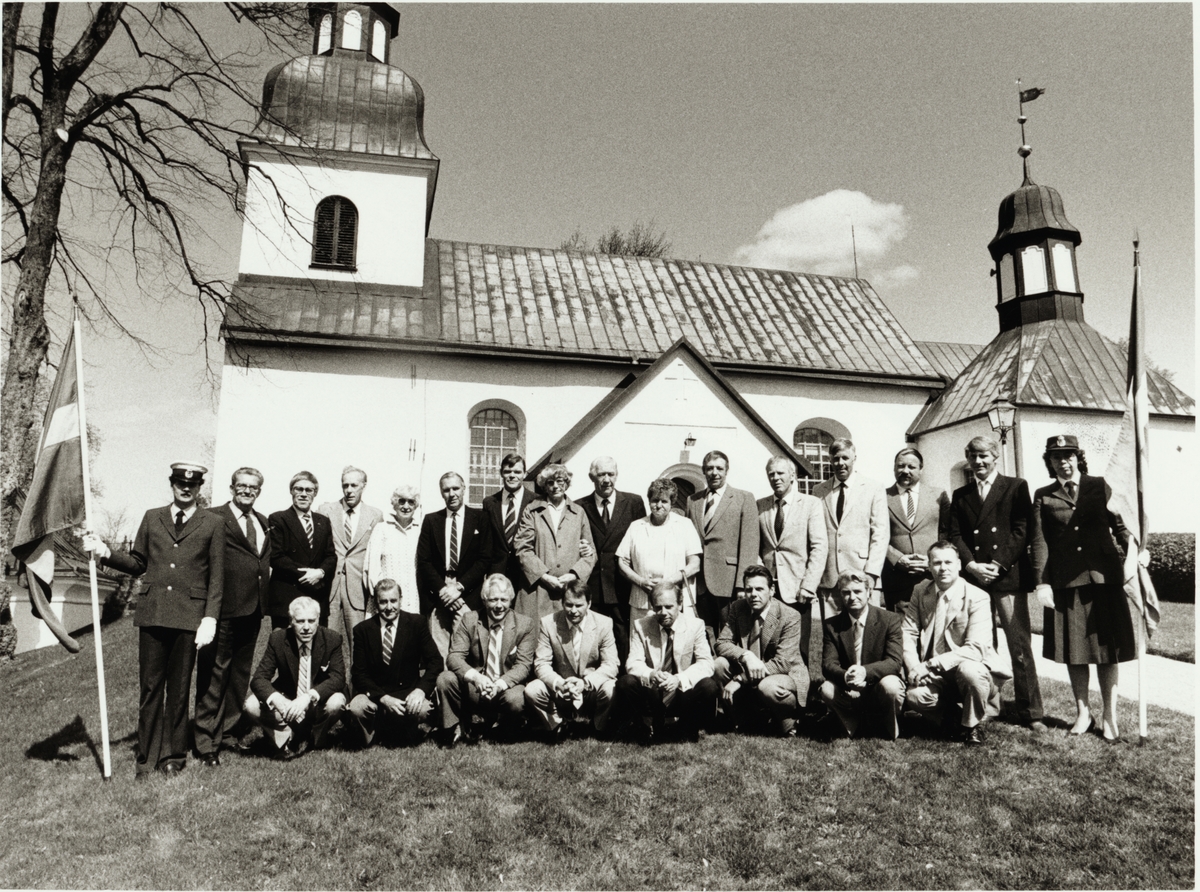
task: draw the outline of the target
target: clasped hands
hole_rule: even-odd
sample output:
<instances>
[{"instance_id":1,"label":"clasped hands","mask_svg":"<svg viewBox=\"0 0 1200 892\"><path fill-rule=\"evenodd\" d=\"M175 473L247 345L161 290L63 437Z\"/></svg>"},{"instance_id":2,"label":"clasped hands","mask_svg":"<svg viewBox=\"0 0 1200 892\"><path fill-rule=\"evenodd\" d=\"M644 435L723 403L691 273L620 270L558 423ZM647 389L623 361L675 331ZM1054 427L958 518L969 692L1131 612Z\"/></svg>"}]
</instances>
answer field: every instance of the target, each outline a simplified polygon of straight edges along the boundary
<instances>
[{"instance_id":1,"label":"clasped hands","mask_svg":"<svg viewBox=\"0 0 1200 892\"><path fill-rule=\"evenodd\" d=\"M302 572L298 580L298 584L314 586L321 582L325 575L324 571L319 568L300 568Z\"/></svg>"},{"instance_id":2,"label":"clasped hands","mask_svg":"<svg viewBox=\"0 0 1200 892\"><path fill-rule=\"evenodd\" d=\"M676 692L680 686L679 678L675 675L666 672L662 669L653 671L647 680L647 686L657 689L665 694L670 694Z\"/></svg>"},{"instance_id":3,"label":"clasped hands","mask_svg":"<svg viewBox=\"0 0 1200 892\"><path fill-rule=\"evenodd\" d=\"M508 689L510 685L502 678L494 680L489 679L482 673L476 672L473 678L468 679L477 689L481 698L485 700L491 700Z\"/></svg>"},{"instance_id":4,"label":"clasped hands","mask_svg":"<svg viewBox=\"0 0 1200 892\"><path fill-rule=\"evenodd\" d=\"M304 718L308 709L313 703L316 692L310 689L307 693L290 700L278 693L271 698L276 702L272 708L282 722L290 724L301 722Z\"/></svg>"},{"instance_id":5,"label":"clasped hands","mask_svg":"<svg viewBox=\"0 0 1200 892\"><path fill-rule=\"evenodd\" d=\"M896 566L904 570L911 575L923 575L928 569L928 559L926 555L916 553L904 555L896 561Z\"/></svg>"},{"instance_id":6,"label":"clasped hands","mask_svg":"<svg viewBox=\"0 0 1200 892\"><path fill-rule=\"evenodd\" d=\"M965 569L986 585L992 584L1004 571L1004 568L996 562L980 563L973 561L967 564Z\"/></svg>"},{"instance_id":7,"label":"clasped hands","mask_svg":"<svg viewBox=\"0 0 1200 892\"><path fill-rule=\"evenodd\" d=\"M380 698L379 705L397 716L419 713L427 699L423 690L416 688L403 699L385 694Z\"/></svg>"}]
</instances>

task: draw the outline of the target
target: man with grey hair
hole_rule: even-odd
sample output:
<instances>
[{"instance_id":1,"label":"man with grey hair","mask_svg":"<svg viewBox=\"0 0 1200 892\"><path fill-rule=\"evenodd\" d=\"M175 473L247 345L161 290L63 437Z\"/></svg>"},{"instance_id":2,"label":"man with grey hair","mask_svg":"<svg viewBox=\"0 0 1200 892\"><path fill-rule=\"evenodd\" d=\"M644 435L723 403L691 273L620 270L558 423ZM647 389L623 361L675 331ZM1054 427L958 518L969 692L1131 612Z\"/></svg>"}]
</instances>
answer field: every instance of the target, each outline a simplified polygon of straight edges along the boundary
<instances>
[{"instance_id":1,"label":"man with grey hair","mask_svg":"<svg viewBox=\"0 0 1200 892\"><path fill-rule=\"evenodd\" d=\"M353 466L346 466L341 475L343 498L335 502L326 502L315 510L330 519L336 556L336 565L330 591L329 626L341 633L352 660L352 636L354 627L365 618L370 594L364 578L364 568L368 543L373 528L382 519L382 512L377 508L365 504L362 499L367 482L366 472Z\"/></svg>"},{"instance_id":2,"label":"man with grey hair","mask_svg":"<svg viewBox=\"0 0 1200 892\"><path fill-rule=\"evenodd\" d=\"M380 582L386 579L393 579L399 586L399 611L420 616L421 606L416 571L416 555L420 526L415 522L420 506L420 492L415 486L405 483L394 488L391 499L391 513L373 528L367 546L365 564L365 575L368 588L373 592ZM367 613L375 613L377 605L369 604Z\"/></svg>"}]
</instances>

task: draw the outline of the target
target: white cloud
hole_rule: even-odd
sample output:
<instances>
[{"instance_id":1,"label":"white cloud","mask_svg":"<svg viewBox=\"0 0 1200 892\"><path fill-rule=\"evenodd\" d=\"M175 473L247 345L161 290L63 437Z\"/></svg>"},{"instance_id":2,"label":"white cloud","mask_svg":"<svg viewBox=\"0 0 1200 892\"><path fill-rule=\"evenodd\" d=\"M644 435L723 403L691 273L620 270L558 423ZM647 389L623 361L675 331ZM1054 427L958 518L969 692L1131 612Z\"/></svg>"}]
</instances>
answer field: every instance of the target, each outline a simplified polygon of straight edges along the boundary
<instances>
[{"instance_id":1,"label":"white cloud","mask_svg":"<svg viewBox=\"0 0 1200 892\"><path fill-rule=\"evenodd\" d=\"M880 202L859 191L839 189L778 210L761 228L751 244L744 245L735 252L736 262L751 266L827 275L854 276L856 245L859 275L872 281L875 286L897 285L912 281L920 274L913 265L889 261L888 254L907 235L909 220L903 205ZM855 232L852 243L851 224Z\"/></svg>"}]
</instances>

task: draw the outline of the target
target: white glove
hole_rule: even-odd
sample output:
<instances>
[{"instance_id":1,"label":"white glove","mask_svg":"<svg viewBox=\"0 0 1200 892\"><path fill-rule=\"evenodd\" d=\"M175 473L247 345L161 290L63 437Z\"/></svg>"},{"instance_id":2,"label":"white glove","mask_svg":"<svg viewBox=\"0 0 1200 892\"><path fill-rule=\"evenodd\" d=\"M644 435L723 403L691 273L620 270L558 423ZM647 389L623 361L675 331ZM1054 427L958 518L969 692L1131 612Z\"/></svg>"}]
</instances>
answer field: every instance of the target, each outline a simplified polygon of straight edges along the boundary
<instances>
[{"instance_id":1,"label":"white glove","mask_svg":"<svg viewBox=\"0 0 1200 892\"><path fill-rule=\"evenodd\" d=\"M111 556L111 550L102 540L97 534L89 531L84 533L82 537L82 546L84 550L92 553L97 560L102 560Z\"/></svg>"},{"instance_id":2,"label":"white glove","mask_svg":"<svg viewBox=\"0 0 1200 892\"><path fill-rule=\"evenodd\" d=\"M1151 555L1148 549L1140 549L1138 557L1138 563L1143 568L1148 568L1151 562Z\"/></svg>"},{"instance_id":3,"label":"white glove","mask_svg":"<svg viewBox=\"0 0 1200 892\"><path fill-rule=\"evenodd\" d=\"M1042 606L1048 609L1055 609L1053 587L1046 584L1038 584L1035 590L1035 595Z\"/></svg>"},{"instance_id":4,"label":"white glove","mask_svg":"<svg viewBox=\"0 0 1200 892\"><path fill-rule=\"evenodd\" d=\"M195 643L197 649L202 648L212 643L215 637L217 623L215 618L211 617L204 617L201 621L196 632Z\"/></svg>"}]
</instances>

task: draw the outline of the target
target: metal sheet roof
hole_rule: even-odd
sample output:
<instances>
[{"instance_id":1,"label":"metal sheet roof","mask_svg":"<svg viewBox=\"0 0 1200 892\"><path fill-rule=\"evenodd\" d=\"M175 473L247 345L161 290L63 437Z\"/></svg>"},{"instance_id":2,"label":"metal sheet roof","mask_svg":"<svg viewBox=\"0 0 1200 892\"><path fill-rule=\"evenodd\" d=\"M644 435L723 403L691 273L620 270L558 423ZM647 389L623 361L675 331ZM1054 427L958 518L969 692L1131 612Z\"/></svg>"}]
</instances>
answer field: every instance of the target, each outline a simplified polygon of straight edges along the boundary
<instances>
[{"instance_id":1,"label":"metal sheet roof","mask_svg":"<svg viewBox=\"0 0 1200 892\"><path fill-rule=\"evenodd\" d=\"M930 341L915 341L918 348L938 373L948 382L956 378L985 346L980 344L954 343Z\"/></svg>"},{"instance_id":2,"label":"metal sheet roof","mask_svg":"<svg viewBox=\"0 0 1200 892\"><path fill-rule=\"evenodd\" d=\"M1124 351L1085 323L1058 319L1029 324L1001 333L966 366L958 377L920 414L908 432L916 434L947 426L985 413L992 400L1003 397L1021 406L1065 407L1106 411L1124 411L1126 360ZM1153 414L1194 417L1195 401L1157 372L1148 373L1148 390Z\"/></svg>"}]
</instances>

